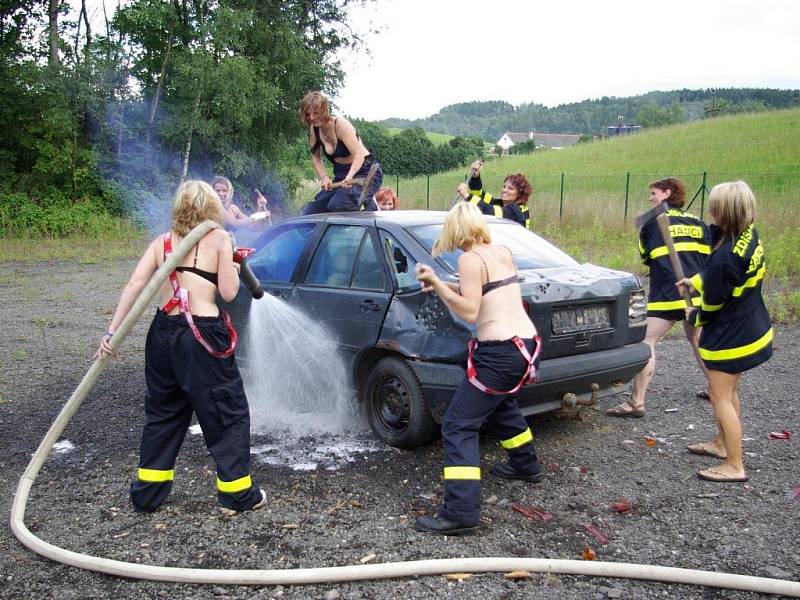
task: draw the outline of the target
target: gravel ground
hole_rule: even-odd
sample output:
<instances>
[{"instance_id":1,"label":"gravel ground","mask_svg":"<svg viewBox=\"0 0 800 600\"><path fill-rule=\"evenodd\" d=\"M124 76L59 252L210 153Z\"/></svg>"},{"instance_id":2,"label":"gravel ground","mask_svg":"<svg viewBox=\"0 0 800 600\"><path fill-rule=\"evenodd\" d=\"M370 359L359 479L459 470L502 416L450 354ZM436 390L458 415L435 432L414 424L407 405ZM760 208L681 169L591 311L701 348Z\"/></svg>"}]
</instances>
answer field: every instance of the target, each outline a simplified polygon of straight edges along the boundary
<instances>
[{"instance_id":1,"label":"gravel ground","mask_svg":"<svg viewBox=\"0 0 800 600\"><path fill-rule=\"evenodd\" d=\"M590 408L574 419L551 414L532 423L547 474L545 482L535 485L485 478L483 524L478 534L463 538L443 538L415 533L414 516L435 509L440 499L441 450L438 443L410 453L380 446L332 469L295 470L288 464L257 463L253 470L270 497L269 508L229 519L216 510L213 465L199 436L188 436L179 459L177 483L170 502L153 515L134 514L127 500L128 485L135 470L143 413L143 345L147 323L142 321L126 341L122 357L107 370L63 434L76 448L50 456L31 492L25 523L41 538L68 549L121 560L159 565L233 569L329 566L377 562L472 556L504 556L579 559L588 545L600 560L643 563L800 580L800 551L796 543L800 509L798 440L772 440L768 433L785 429L800 437L800 387L795 372L800 352L797 326L778 326L773 360L744 376L741 392L749 484L719 484L699 480L694 473L714 460L687 454L685 444L713 436L713 419L708 403L693 397L703 383L685 342L676 338L664 341L649 397L649 412L643 420L611 419ZM5 466L0 473L0 511L8 516L17 481L51 422L89 367L88 360L133 263L126 261L107 264L49 263L0 265L0 323L0 446ZM17 542L6 525L0 534L0 596L4 598L461 598L466 595L490 598L757 598L757 594L629 580L536 574L513 582L496 573L475 575L458 583L441 576L307 586L205 586L125 580L66 567L35 555ZM542 508L554 516L546 522L532 520L511 509L513 504ZM504 458L493 438L482 438L484 467ZM312 433L292 443L310 449L331 441ZM618 515L610 504L625 499L634 507ZM609 538L602 544L586 529L590 524ZM260 435L253 444L281 443Z\"/></svg>"}]
</instances>

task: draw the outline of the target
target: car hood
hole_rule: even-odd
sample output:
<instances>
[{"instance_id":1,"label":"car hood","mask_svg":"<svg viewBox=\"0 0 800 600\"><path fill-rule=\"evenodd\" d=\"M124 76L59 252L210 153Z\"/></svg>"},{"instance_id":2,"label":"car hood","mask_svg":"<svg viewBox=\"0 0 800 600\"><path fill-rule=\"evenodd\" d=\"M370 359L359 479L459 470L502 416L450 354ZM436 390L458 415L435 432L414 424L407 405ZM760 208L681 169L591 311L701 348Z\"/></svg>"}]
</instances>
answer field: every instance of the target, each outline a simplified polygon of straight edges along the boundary
<instances>
[{"instance_id":1,"label":"car hood","mask_svg":"<svg viewBox=\"0 0 800 600\"><path fill-rule=\"evenodd\" d=\"M632 291L641 287L637 278L632 274L587 263L576 267L561 267L520 271L522 294L524 298L530 298L537 303L541 302L548 303L573 300L584 300L594 298L614 297L625 291Z\"/></svg>"}]
</instances>

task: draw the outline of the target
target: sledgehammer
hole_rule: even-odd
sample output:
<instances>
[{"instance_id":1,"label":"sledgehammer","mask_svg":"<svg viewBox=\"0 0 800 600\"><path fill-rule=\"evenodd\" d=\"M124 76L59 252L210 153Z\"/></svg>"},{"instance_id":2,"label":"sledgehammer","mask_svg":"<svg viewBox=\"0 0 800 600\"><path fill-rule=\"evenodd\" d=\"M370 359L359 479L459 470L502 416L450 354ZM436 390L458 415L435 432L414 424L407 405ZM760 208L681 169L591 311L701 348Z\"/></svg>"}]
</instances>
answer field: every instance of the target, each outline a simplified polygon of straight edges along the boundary
<instances>
[{"instance_id":1,"label":"sledgehammer","mask_svg":"<svg viewBox=\"0 0 800 600\"><path fill-rule=\"evenodd\" d=\"M663 202L646 212L636 217L635 224L638 229L655 217L657 225L668 251L668 256L676 281L680 281L685 277L680 260L676 251L669 227L669 219L667 212L669 205L665 202ZM693 308L691 296L688 290L684 288L683 294L683 298L688 308Z\"/></svg>"}]
</instances>

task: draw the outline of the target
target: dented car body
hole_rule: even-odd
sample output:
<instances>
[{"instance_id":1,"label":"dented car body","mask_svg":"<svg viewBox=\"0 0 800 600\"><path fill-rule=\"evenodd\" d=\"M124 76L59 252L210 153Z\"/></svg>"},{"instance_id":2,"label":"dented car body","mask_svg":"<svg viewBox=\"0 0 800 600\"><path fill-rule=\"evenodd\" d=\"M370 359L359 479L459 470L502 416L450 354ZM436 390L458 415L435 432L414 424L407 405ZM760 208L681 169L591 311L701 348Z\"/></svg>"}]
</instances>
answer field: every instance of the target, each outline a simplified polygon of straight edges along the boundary
<instances>
[{"instance_id":1,"label":"dented car body","mask_svg":"<svg viewBox=\"0 0 800 600\"><path fill-rule=\"evenodd\" d=\"M413 273L416 263L430 264L444 281L457 282L457 251L433 259L430 252L448 213L431 211L390 211L361 213L338 213L292 218L274 226L255 242L257 250L248 262L267 293L276 295L327 325L337 339L347 360L374 433L392 446L409 448L428 443L435 435L448 403L464 376L467 344L476 329L451 313L437 295L422 293ZM510 221L487 217L494 242L507 245L513 252L521 281L522 299L543 341L538 383L524 387L517 396L524 415L571 408L596 397L617 392L645 365L651 353L644 343L646 308L641 282L631 274L590 265L582 265L540 237ZM242 292L228 309L239 329L246 327L250 295ZM246 364L252 360L243 350Z\"/></svg>"}]
</instances>

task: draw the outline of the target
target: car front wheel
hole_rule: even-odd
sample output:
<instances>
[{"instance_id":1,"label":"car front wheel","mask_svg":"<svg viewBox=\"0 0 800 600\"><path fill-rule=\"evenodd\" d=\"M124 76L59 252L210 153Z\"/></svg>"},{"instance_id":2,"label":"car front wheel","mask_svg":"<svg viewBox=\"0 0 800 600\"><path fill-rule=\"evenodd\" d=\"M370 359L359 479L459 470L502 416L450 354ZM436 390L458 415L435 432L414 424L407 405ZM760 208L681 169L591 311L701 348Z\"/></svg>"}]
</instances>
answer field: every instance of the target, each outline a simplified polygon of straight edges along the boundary
<instances>
[{"instance_id":1,"label":"car front wheel","mask_svg":"<svg viewBox=\"0 0 800 600\"><path fill-rule=\"evenodd\" d=\"M367 416L370 427L377 436L391 446L406 449L410 449L427 444L434 439L438 428L425 401L422 389L416 376L405 360L394 357L387 357L380 360L369 374L365 387L365 396Z\"/></svg>"}]
</instances>

